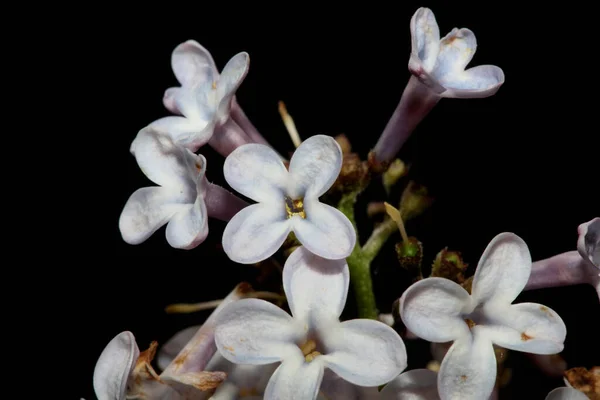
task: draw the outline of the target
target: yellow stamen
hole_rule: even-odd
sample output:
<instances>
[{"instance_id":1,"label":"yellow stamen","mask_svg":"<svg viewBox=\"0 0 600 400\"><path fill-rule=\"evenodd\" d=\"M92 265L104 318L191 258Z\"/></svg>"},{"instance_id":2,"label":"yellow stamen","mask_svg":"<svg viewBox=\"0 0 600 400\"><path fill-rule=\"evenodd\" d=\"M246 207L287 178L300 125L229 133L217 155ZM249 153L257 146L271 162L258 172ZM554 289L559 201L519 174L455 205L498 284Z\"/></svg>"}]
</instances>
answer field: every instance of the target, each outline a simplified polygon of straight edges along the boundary
<instances>
[{"instance_id":1,"label":"yellow stamen","mask_svg":"<svg viewBox=\"0 0 600 400\"><path fill-rule=\"evenodd\" d=\"M321 355L322 354L317 351L314 351L305 356L305 360L306 362L310 362L314 360L316 357Z\"/></svg>"},{"instance_id":2,"label":"yellow stamen","mask_svg":"<svg viewBox=\"0 0 600 400\"><path fill-rule=\"evenodd\" d=\"M303 199L298 199L294 200L287 196L285 198L285 205L288 219L294 216L299 216L304 219L306 218L306 214L304 210Z\"/></svg>"},{"instance_id":3,"label":"yellow stamen","mask_svg":"<svg viewBox=\"0 0 600 400\"><path fill-rule=\"evenodd\" d=\"M473 320L469 319L465 319L464 321L465 321L469 328L470 329L472 329L475 325L476 327L476 323Z\"/></svg>"},{"instance_id":4,"label":"yellow stamen","mask_svg":"<svg viewBox=\"0 0 600 400\"><path fill-rule=\"evenodd\" d=\"M287 111L286 107L283 101L279 101L278 106L278 110L280 114L284 124L293 143L296 148L300 146L301 142L299 135L294 122L292 118Z\"/></svg>"},{"instance_id":5,"label":"yellow stamen","mask_svg":"<svg viewBox=\"0 0 600 400\"><path fill-rule=\"evenodd\" d=\"M307 356L308 355L316 349L316 342L313 340L309 340L303 344L300 348L303 354L303 355Z\"/></svg>"},{"instance_id":6,"label":"yellow stamen","mask_svg":"<svg viewBox=\"0 0 600 400\"><path fill-rule=\"evenodd\" d=\"M386 202L384 203L387 213L390 217L397 225L401 234L402 238L405 243L409 243L408 236L404 226L400 211L396 208Z\"/></svg>"}]
</instances>

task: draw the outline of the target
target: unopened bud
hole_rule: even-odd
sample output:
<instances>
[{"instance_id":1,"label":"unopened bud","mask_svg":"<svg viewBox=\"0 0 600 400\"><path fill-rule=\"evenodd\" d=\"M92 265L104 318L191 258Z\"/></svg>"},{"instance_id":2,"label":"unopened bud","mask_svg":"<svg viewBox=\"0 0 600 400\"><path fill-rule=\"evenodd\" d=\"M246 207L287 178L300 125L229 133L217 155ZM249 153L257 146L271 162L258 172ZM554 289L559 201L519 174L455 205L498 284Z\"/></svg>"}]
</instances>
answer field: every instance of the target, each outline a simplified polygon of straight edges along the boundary
<instances>
[{"instance_id":1,"label":"unopened bud","mask_svg":"<svg viewBox=\"0 0 600 400\"><path fill-rule=\"evenodd\" d=\"M404 190L400 202L400 211L404 219L407 220L411 219L423 213L426 209L430 207L433 202L433 198L428 195L428 191L426 187L415 183L414 181L411 181Z\"/></svg>"}]
</instances>

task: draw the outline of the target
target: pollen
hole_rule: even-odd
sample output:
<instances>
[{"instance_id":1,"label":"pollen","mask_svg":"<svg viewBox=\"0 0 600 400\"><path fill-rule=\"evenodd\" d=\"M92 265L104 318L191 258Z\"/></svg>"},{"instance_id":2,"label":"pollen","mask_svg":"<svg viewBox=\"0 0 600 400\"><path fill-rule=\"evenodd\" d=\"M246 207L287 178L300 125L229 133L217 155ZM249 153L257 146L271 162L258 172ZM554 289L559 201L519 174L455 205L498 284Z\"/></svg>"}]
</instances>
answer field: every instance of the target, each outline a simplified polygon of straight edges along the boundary
<instances>
[{"instance_id":1,"label":"pollen","mask_svg":"<svg viewBox=\"0 0 600 400\"><path fill-rule=\"evenodd\" d=\"M310 362L314 360L317 356L321 355L318 351L314 351L305 356L305 360L306 362Z\"/></svg>"},{"instance_id":2,"label":"pollen","mask_svg":"<svg viewBox=\"0 0 600 400\"><path fill-rule=\"evenodd\" d=\"M303 344L300 348L304 356L306 356L308 355L316 349L316 342L313 340L309 340Z\"/></svg>"},{"instance_id":3,"label":"pollen","mask_svg":"<svg viewBox=\"0 0 600 400\"><path fill-rule=\"evenodd\" d=\"M213 81L212 84L212 89L215 90L216 90L217 86L217 85L216 81Z\"/></svg>"},{"instance_id":4,"label":"pollen","mask_svg":"<svg viewBox=\"0 0 600 400\"><path fill-rule=\"evenodd\" d=\"M469 319L466 319L464 320L467 325L470 328L468 329L472 329L475 325L476 327L476 323L473 320Z\"/></svg>"},{"instance_id":5,"label":"pollen","mask_svg":"<svg viewBox=\"0 0 600 400\"><path fill-rule=\"evenodd\" d=\"M527 341L532 339L534 338L528 335L524 332L522 333L521 334L521 340L523 341Z\"/></svg>"},{"instance_id":6,"label":"pollen","mask_svg":"<svg viewBox=\"0 0 600 400\"><path fill-rule=\"evenodd\" d=\"M298 216L304 219L306 218L306 214L304 208L303 199L293 199L286 195L285 200L285 205L288 219L294 216Z\"/></svg>"}]
</instances>

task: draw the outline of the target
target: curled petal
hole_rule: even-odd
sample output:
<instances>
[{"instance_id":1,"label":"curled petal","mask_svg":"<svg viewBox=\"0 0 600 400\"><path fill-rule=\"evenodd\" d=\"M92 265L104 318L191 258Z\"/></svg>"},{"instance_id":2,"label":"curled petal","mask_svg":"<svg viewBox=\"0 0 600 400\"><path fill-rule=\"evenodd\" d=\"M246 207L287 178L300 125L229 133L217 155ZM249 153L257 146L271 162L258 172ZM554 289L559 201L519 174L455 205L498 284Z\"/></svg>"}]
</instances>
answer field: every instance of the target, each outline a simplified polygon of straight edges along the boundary
<instances>
[{"instance_id":1,"label":"curled petal","mask_svg":"<svg viewBox=\"0 0 600 400\"><path fill-rule=\"evenodd\" d=\"M411 33L412 55L421 63L423 68L427 71L431 71L435 64L439 49L439 43L440 37L439 28L434 15L430 9L421 7L417 10L411 19L410 27Z\"/></svg>"},{"instance_id":2,"label":"curled petal","mask_svg":"<svg viewBox=\"0 0 600 400\"><path fill-rule=\"evenodd\" d=\"M181 199L179 194L173 192L166 188L158 187L147 187L139 189L132 194L128 200L120 216L119 223L119 228L124 241L129 244L135 245L143 242L148 239L151 235L164 225L176 214L186 208L185 199Z\"/></svg>"},{"instance_id":3,"label":"curled petal","mask_svg":"<svg viewBox=\"0 0 600 400\"><path fill-rule=\"evenodd\" d=\"M248 72L250 58L247 52L241 52L231 58L222 70L220 77L216 86L217 110L217 118L220 122L228 118L231 108L232 100L235 94Z\"/></svg>"},{"instance_id":4,"label":"curled petal","mask_svg":"<svg viewBox=\"0 0 600 400\"><path fill-rule=\"evenodd\" d=\"M160 349L157 356L157 365L161 370L165 370L168 366L185 346L194 336L195 334L201 326L199 325L195 325L184 329L178 332L165 343Z\"/></svg>"},{"instance_id":5,"label":"curled petal","mask_svg":"<svg viewBox=\"0 0 600 400\"><path fill-rule=\"evenodd\" d=\"M294 251L287 259L283 270L283 284L289 307L295 319L305 321L317 319L319 314L328 317L338 318L342 312L345 305L349 283L349 270L345 260L330 260L317 256L302 246Z\"/></svg>"},{"instance_id":6,"label":"curled petal","mask_svg":"<svg viewBox=\"0 0 600 400\"><path fill-rule=\"evenodd\" d=\"M500 68L493 65L481 65L445 77L442 83L447 90L441 94L442 97L451 98L481 98L488 97L496 93L505 80L504 71Z\"/></svg>"},{"instance_id":7,"label":"curled petal","mask_svg":"<svg viewBox=\"0 0 600 400\"><path fill-rule=\"evenodd\" d=\"M272 375L265 390L265 399L280 399L293 400L316 399L318 394L323 377L323 366L318 358L306 364L300 351L293 356L288 356Z\"/></svg>"},{"instance_id":8,"label":"curled petal","mask_svg":"<svg viewBox=\"0 0 600 400\"><path fill-rule=\"evenodd\" d=\"M470 30L465 28L461 29L455 28L441 40L437 61L433 74L443 85L445 78L464 71L465 68L472 58L476 50L477 44L474 33Z\"/></svg>"},{"instance_id":9,"label":"curled petal","mask_svg":"<svg viewBox=\"0 0 600 400\"><path fill-rule=\"evenodd\" d=\"M590 221L579 225L578 230L579 238L578 236L577 248L582 258L591 262L595 267L600 269L600 218L597 217Z\"/></svg>"},{"instance_id":10,"label":"curled petal","mask_svg":"<svg viewBox=\"0 0 600 400\"><path fill-rule=\"evenodd\" d=\"M247 144L239 147L229 154L225 161L223 168L224 176L229 185L238 192L258 202L281 202L283 208L284 195L284 188L288 177L288 173L280 158L275 151L266 145L256 144Z\"/></svg>"},{"instance_id":11,"label":"curled petal","mask_svg":"<svg viewBox=\"0 0 600 400\"><path fill-rule=\"evenodd\" d=\"M322 335L327 352L322 358L328 368L347 381L360 386L377 386L388 382L401 373L407 367L407 356L404 343L396 331L385 324L378 321L366 319L356 319L343 322L336 327L331 327L327 334Z\"/></svg>"},{"instance_id":12,"label":"curled petal","mask_svg":"<svg viewBox=\"0 0 600 400\"><path fill-rule=\"evenodd\" d=\"M170 136L174 141L191 150L196 151L200 147L206 143L212 138L213 132L212 125L209 127L209 121L194 120L179 116L167 116L159 119L151 123L149 127L163 134ZM131 152L135 150L132 144Z\"/></svg>"},{"instance_id":13,"label":"curled petal","mask_svg":"<svg viewBox=\"0 0 600 400\"><path fill-rule=\"evenodd\" d=\"M488 245L480 259L473 279L472 292L473 299L479 304L487 302L499 302L506 305L512 303L525 286L530 276L532 262L528 247L522 239L513 233L500 233Z\"/></svg>"},{"instance_id":14,"label":"curled petal","mask_svg":"<svg viewBox=\"0 0 600 400\"><path fill-rule=\"evenodd\" d=\"M496 378L496 360L494 350L491 342L482 332L478 332L478 328L476 325L473 329L473 335L469 334L455 341L442 362L438 374L438 388L441 399L456 399L473 400L488 399L492 393Z\"/></svg>"},{"instance_id":15,"label":"curled petal","mask_svg":"<svg viewBox=\"0 0 600 400\"><path fill-rule=\"evenodd\" d=\"M131 146L131 151L134 155L141 170L151 181L161 186L179 188L183 187L196 188L196 181L200 173L203 173L203 168L205 161L203 157L195 154L176 143L172 137L150 125L139 131Z\"/></svg>"},{"instance_id":16,"label":"curled petal","mask_svg":"<svg viewBox=\"0 0 600 400\"><path fill-rule=\"evenodd\" d=\"M185 206L172 217L169 222L166 229L166 237L168 242L172 247L182 249L191 249L196 247L205 240L208 234L207 212L203 198L199 195L194 203Z\"/></svg>"},{"instance_id":17,"label":"curled petal","mask_svg":"<svg viewBox=\"0 0 600 400\"><path fill-rule=\"evenodd\" d=\"M315 135L305 140L295 151L290 161L289 170L293 183L293 187L290 194L295 198L317 198L323 195L333 184L337 178L340 172L342 164L342 152L340 147L336 140L329 136L325 135Z\"/></svg>"},{"instance_id":18,"label":"curled petal","mask_svg":"<svg viewBox=\"0 0 600 400\"><path fill-rule=\"evenodd\" d=\"M178 107L175 99L179 96L182 89L181 87L171 87L166 90L163 96L163 104L168 110L174 114L182 114Z\"/></svg>"},{"instance_id":19,"label":"curled petal","mask_svg":"<svg viewBox=\"0 0 600 400\"><path fill-rule=\"evenodd\" d=\"M139 356L139 349L135 341L134 335L128 330L117 335L110 341L101 354L96 364L93 377L93 384L95 393L99 400L124 400L128 379L132 371Z\"/></svg>"},{"instance_id":20,"label":"curled petal","mask_svg":"<svg viewBox=\"0 0 600 400\"><path fill-rule=\"evenodd\" d=\"M315 200L304 201L304 207L306 215L305 219L295 216L291 219L294 232L298 240L309 250L313 253L328 259L340 259L348 257L351 253L356 243L356 233L352 224L342 212L335 208Z\"/></svg>"},{"instance_id":21,"label":"curled petal","mask_svg":"<svg viewBox=\"0 0 600 400\"><path fill-rule=\"evenodd\" d=\"M522 303L506 307L498 306L485 308L486 317L493 323L482 327L493 343L508 349L538 354L556 354L563 350L566 333L566 327L563 321L557 313L548 307L534 303Z\"/></svg>"},{"instance_id":22,"label":"curled petal","mask_svg":"<svg viewBox=\"0 0 600 400\"><path fill-rule=\"evenodd\" d=\"M224 251L232 261L244 264L250 264L264 260L274 254L282 245L290 231L291 225L287 218L282 205L280 210L270 205L258 203L248 206L236 214L229 222L225 228L222 242Z\"/></svg>"},{"instance_id":23,"label":"curled petal","mask_svg":"<svg viewBox=\"0 0 600 400\"><path fill-rule=\"evenodd\" d=\"M201 83L207 82L211 83L216 80L218 76L218 72L212 56L205 48L195 41L189 40L175 47L172 54L171 61L171 66L176 77L182 86L190 86Z\"/></svg>"},{"instance_id":24,"label":"curled petal","mask_svg":"<svg viewBox=\"0 0 600 400\"><path fill-rule=\"evenodd\" d=\"M419 337L431 342L448 342L467 335L469 330L468 326L461 315L469 313L473 310L474 306L468 292L458 284L447 279L434 277L421 280L410 286L403 294L400 301L400 313L402 320L408 329Z\"/></svg>"},{"instance_id":25,"label":"curled petal","mask_svg":"<svg viewBox=\"0 0 600 400\"><path fill-rule=\"evenodd\" d=\"M587 396L582 392L573 388L567 387L561 387L553 390L548 394L545 400L589 400Z\"/></svg>"},{"instance_id":26,"label":"curled petal","mask_svg":"<svg viewBox=\"0 0 600 400\"><path fill-rule=\"evenodd\" d=\"M389 383L381 390L381 400L438 400L439 398L437 387L437 373L427 369L417 369L403 373Z\"/></svg>"}]
</instances>

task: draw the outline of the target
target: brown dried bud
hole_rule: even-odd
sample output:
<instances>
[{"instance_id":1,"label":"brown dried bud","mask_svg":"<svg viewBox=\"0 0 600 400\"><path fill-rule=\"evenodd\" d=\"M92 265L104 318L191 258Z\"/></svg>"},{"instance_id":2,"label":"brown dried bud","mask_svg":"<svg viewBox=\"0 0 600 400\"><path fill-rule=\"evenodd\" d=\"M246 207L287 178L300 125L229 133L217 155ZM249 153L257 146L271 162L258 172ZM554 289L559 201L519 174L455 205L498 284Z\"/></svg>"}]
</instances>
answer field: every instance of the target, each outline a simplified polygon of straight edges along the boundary
<instances>
[{"instance_id":1,"label":"brown dried bud","mask_svg":"<svg viewBox=\"0 0 600 400\"><path fill-rule=\"evenodd\" d=\"M361 161L360 157L355 153L349 153L344 155L340 173L331 190L346 193L351 192L365 187L368 185L370 178L369 170L366 162Z\"/></svg>"},{"instance_id":2,"label":"brown dried bud","mask_svg":"<svg viewBox=\"0 0 600 400\"><path fill-rule=\"evenodd\" d=\"M407 242L404 241L396 244L395 248L400 266L410 272L414 281L422 279L421 267L423 256L423 245L416 237L409 237Z\"/></svg>"},{"instance_id":3,"label":"brown dried bud","mask_svg":"<svg viewBox=\"0 0 600 400\"><path fill-rule=\"evenodd\" d=\"M564 373L565 378L572 387L582 392L593 400L600 400L600 366L596 366L588 370L582 367L571 368Z\"/></svg>"},{"instance_id":4,"label":"brown dried bud","mask_svg":"<svg viewBox=\"0 0 600 400\"><path fill-rule=\"evenodd\" d=\"M413 181L411 181L404 190L400 202L400 211L404 219L405 220L409 220L422 214L426 209L430 207L433 202L433 197L429 196L427 188L425 186L417 184Z\"/></svg>"},{"instance_id":5,"label":"brown dried bud","mask_svg":"<svg viewBox=\"0 0 600 400\"><path fill-rule=\"evenodd\" d=\"M372 172L377 174L381 174L387 170L389 166L389 162L378 162L373 151L370 151L368 155L368 169Z\"/></svg>"},{"instance_id":6,"label":"brown dried bud","mask_svg":"<svg viewBox=\"0 0 600 400\"><path fill-rule=\"evenodd\" d=\"M462 259L461 253L456 251L449 251L446 247L437 254L437 255L433 263L432 268L431 277L440 277L449 279L459 284L465 283L464 271L465 272L468 266Z\"/></svg>"},{"instance_id":7,"label":"brown dried bud","mask_svg":"<svg viewBox=\"0 0 600 400\"><path fill-rule=\"evenodd\" d=\"M349 140L345 134L340 134L334 137L336 141L340 146L343 155L349 154L351 151L351 144Z\"/></svg>"}]
</instances>

